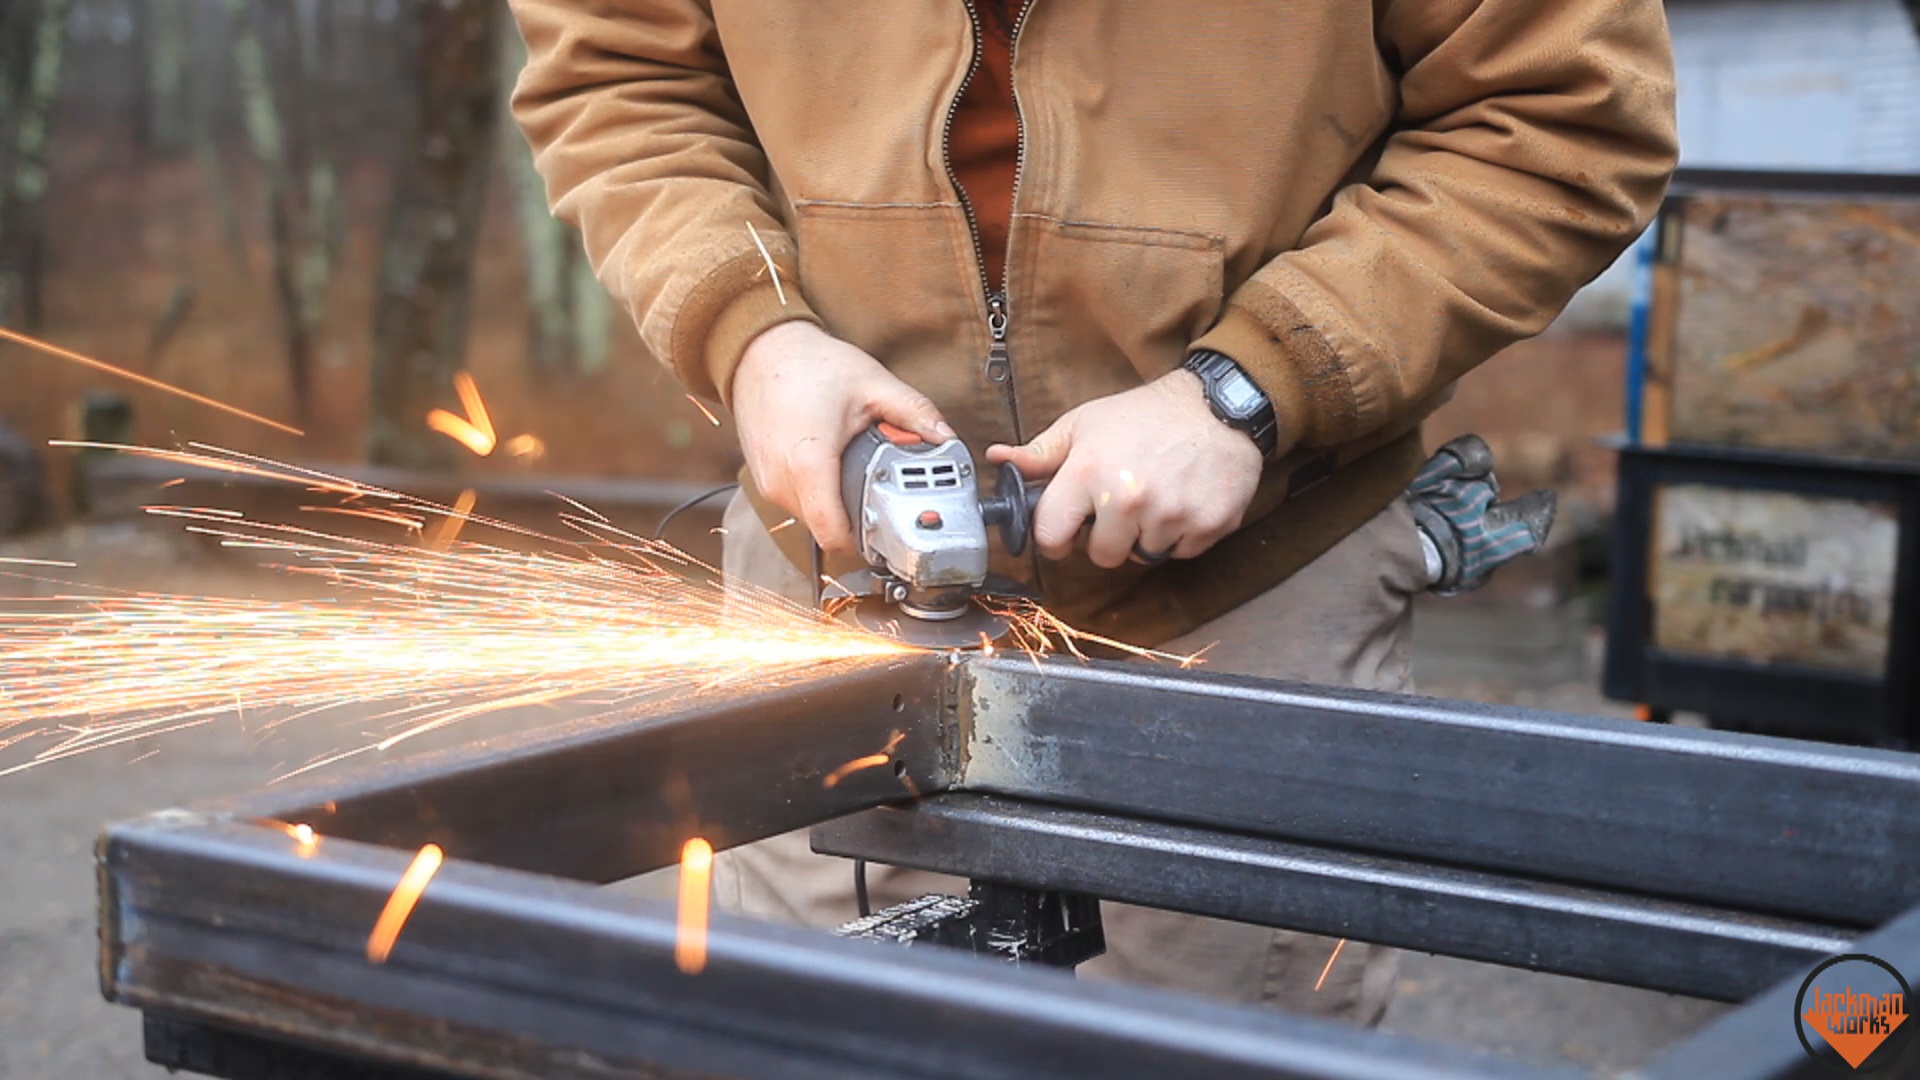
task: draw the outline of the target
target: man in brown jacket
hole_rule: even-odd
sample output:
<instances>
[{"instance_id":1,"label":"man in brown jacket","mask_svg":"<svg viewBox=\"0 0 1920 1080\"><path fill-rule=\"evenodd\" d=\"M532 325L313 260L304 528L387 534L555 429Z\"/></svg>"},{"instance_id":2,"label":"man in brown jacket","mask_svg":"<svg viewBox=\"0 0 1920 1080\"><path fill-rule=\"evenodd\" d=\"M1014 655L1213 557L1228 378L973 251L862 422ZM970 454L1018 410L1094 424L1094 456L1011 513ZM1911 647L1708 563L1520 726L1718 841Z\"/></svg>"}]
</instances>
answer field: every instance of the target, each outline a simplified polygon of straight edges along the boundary
<instances>
[{"instance_id":1,"label":"man in brown jacket","mask_svg":"<svg viewBox=\"0 0 1920 1080\"><path fill-rule=\"evenodd\" d=\"M1461 376L1505 345L1537 332L1646 225L1675 160L1671 60L1661 0L604 0L512 0L532 57L514 101L561 216L579 227L602 280L633 314L646 346L692 390L731 409L748 465L744 496L728 511L727 570L802 597L807 534L836 554L851 544L837 488L839 452L862 427L882 419L931 439L957 437L1050 483L1035 520L1038 557L995 556L995 570L1029 582L1069 622L1148 645L1205 646L1218 670L1404 690L1409 597L1430 583L1402 492L1425 458L1418 428ZM1091 971L1376 1021L1393 974L1391 953L1354 947L1319 995L1310 992L1332 942L1109 906L1110 954ZM723 899L759 913L833 925L852 915L847 875L788 837L739 853L722 884ZM914 874L875 882L888 901L922 887ZM806 529L768 529L791 515Z\"/></svg>"}]
</instances>

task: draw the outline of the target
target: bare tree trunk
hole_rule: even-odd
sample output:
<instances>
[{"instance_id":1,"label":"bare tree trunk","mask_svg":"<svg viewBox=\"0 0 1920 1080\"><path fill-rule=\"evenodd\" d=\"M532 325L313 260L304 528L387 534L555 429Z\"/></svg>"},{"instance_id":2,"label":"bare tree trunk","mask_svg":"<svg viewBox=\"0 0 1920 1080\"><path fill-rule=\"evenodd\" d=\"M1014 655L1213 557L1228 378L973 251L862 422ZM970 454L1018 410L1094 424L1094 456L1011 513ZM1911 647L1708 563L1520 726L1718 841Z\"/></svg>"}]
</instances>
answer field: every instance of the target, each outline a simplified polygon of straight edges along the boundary
<instances>
[{"instance_id":1,"label":"bare tree trunk","mask_svg":"<svg viewBox=\"0 0 1920 1080\"><path fill-rule=\"evenodd\" d=\"M50 120L62 70L71 0L39 0L16 10L7 66L0 73L23 79L10 92L6 112L11 143L4 159L5 171L0 178L0 258L0 320L11 320L17 311L20 322L31 331L44 324L44 274L46 251L44 201L48 185L48 153Z\"/></svg>"},{"instance_id":2,"label":"bare tree trunk","mask_svg":"<svg viewBox=\"0 0 1920 1080\"><path fill-rule=\"evenodd\" d=\"M281 312L288 365L297 414L303 419L310 417L312 401L312 338L302 311L296 269L292 182L286 156L285 135L275 86L268 73L267 46L256 22L251 0L227 0L234 45L235 67L246 131L255 156L268 174L269 237L274 288ZM285 0L267 0L276 5Z\"/></svg>"},{"instance_id":3,"label":"bare tree trunk","mask_svg":"<svg viewBox=\"0 0 1920 1080\"><path fill-rule=\"evenodd\" d=\"M0 131L13 130L12 115L17 101L22 80L18 74L23 70L20 41L26 21L25 16L32 13L34 6L30 0L23 0L17 4L0 6ZM0 140L0 175L7 175L6 168L11 149L9 141Z\"/></svg>"},{"instance_id":4,"label":"bare tree trunk","mask_svg":"<svg viewBox=\"0 0 1920 1080\"><path fill-rule=\"evenodd\" d=\"M191 132L192 103L188 82L190 37L187 24L190 16L188 8L195 0L140 0L135 5L137 26L135 46L142 69L143 95L139 106L140 140L147 150L170 155L187 148Z\"/></svg>"},{"instance_id":5,"label":"bare tree trunk","mask_svg":"<svg viewBox=\"0 0 1920 1080\"><path fill-rule=\"evenodd\" d=\"M335 230L332 223L339 213L339 191L332 156L334 150L331 120L333 97L320 32L307 24L304 6L279 0L273 6L287 39L287 50L292 62L287 65L284 122L288 135L289 167L300 186L296 199L294 285L298 318L309 341L318 337L325 313L326 293L333 276Z\"/></svg>"},{"instance_id":6,"label":"bare tree trunk","mask_svg":"<svg viewBox=\"0 0 1920 1080\"><path fill-rule=\"evenodd\" d=\"M226 0L233 24L235 64L249 140L269 179L269 224L273 280L282 315L288 365L298 413L310 417L314 392L313 354L326 311L327 292L332 281L340 196L327 121L338 107L323 69L327 61L306 23L302 6L287 0ZM276 81L268 66L269 49L277 47L285 62Z\"/></svg>"},{"instance_id":7,"label":"bare tree trunk","mask_svg":"<svg viewBox=\"0 0 1920 1080\"><path fill-rule=\"evenodd\" d=\"M246 261L246 245L239 215L234 205L233 184L221 137L223 114L219 107L226 85L216 91L214 66L190 54L185 74L189 107L189 133L197 166L205 181L209 197L218 210L227 248L236 265L244 269ZM217 32L220 27L210 27L197 2L187 8L188 47L211 31Z\"/></svg>"},{"instance_id":8,"label":"bare tree trunk","mask_svg":"<svg viewBox=\"0 0 1920 1080\"><path fill-rule=\"evenodd\" d=\"M501 43L503 120L502 155L511 187L525 258L529 315L528 348L531 364L539 370L596 372L604 367L610 347L611 298L594 276L577 231L552 216L543 179L537 170L531 150L503 106L527 58L525 45L502 7Z\"/></svg>"},{"instance_id":9,"label":"bare tree trunk","mask_svg":"<svg viewBox=\"0 0 1920 1080\"><path fill-rule=\"evenodd\" d=\"M442 0L438 3L403 5L416 43L414 132L400 164L383 252L373 330L369 455L374 462L427 468L448 465L458 447L423 426L429 409L451 404L451 377L461 366L466 347L472 271L498 124L497 0Z\"/></svg>"}]
</instances>

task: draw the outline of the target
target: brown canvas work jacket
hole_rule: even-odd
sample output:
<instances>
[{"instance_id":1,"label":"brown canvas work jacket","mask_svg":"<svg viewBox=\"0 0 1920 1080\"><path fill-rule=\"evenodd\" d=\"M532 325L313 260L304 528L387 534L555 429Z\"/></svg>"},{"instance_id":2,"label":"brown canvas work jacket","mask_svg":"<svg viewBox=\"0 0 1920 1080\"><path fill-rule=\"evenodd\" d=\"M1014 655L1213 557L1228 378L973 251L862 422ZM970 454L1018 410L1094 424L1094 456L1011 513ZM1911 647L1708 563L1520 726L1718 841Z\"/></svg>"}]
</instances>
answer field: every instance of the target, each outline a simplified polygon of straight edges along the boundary
<instances>
[{"instance_id":1,"label":"brown canvas work jacket","mask_svg":"<svg viewBox=\"0 0 1920 1080\"><path fill-rule=\"evenodd\" d=\"M1670 47L1661 0L1033 0L1014 31L1011 65L1021 144L1003 278L988 281L973 219L947 158L952 113L978 66L979 14L964 0L512 0L531 55L514 100L559 215L579 228L602 281L633 315L646 345L695 393L723 401L746 343L776 322L805 317L872 354L934 401L970 447L1025 442L1071 408L1169 373L1197 345L1233 356L1275 401L1284 440L1239 531L1202 558L1151 569L996 557L996 570L1039 585L1050 608L1081 626L1149 644L1194 627L1284 580L1395 499L1423 461L1418 426L1459 378L1505 345L1538 332L1645 227L1677 156ZM1006 310L1004 363L991 362L990 296ZM755 231L780 267L784 305L754 240Z\"/></svg>"}]
</instances>

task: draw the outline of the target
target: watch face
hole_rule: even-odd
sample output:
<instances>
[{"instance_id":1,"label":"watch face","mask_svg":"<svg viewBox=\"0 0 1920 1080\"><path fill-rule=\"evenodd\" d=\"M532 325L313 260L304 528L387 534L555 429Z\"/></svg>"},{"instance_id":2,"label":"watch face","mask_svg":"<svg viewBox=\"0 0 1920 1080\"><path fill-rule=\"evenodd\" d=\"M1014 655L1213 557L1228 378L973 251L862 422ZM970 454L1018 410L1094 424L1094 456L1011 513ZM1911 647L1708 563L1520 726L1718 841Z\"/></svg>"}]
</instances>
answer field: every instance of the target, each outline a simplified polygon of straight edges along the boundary
<instances>
[{"instance_id":1,"label":"watch face","mask_svg":"<svg viewBox=\"0 0 1920 1080\"><path fill-rule=\"evenodd\" d=\"M1255 415L1263 401L1263 395L1255 383L1242 372L1234 371L1219 380L1216 386L1216 401L1223 410L1236 418L1249 419Z\"/></svg>"}]
</instances>

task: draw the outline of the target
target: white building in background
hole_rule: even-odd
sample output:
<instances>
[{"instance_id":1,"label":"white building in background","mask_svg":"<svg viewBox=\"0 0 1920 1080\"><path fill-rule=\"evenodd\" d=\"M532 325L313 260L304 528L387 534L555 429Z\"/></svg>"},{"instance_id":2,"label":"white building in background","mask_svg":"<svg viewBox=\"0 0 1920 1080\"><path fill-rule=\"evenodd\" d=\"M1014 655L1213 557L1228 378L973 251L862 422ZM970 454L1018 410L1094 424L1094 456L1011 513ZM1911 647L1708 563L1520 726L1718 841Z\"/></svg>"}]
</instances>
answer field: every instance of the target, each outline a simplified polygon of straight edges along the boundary
<instances>
[{"instance_id":1,"label":"white building in background","mask_svg":"<svg viewBox=\"0 0 1920 1080\"><path fill-rule=\"evenodd\" d=\"M1920 173L1920 35L1905 0L1668 0L1680 86L1679 107L1683 165Z\"/></svg>"},{"instance_id":2,"label":"white building in background","mask_svg":"<svg viewBox=\"0 0 1920 1080\"><path fill-rule=\"evenodd\" d=\"M1908 5L1920 0L1666 0L1677 60L1682 167L1920 173L1920 31ZM1632 283L1630 255L1581 295L1566 320L1579 327L1624 327Z\"/></svg>"}]
</instances>

